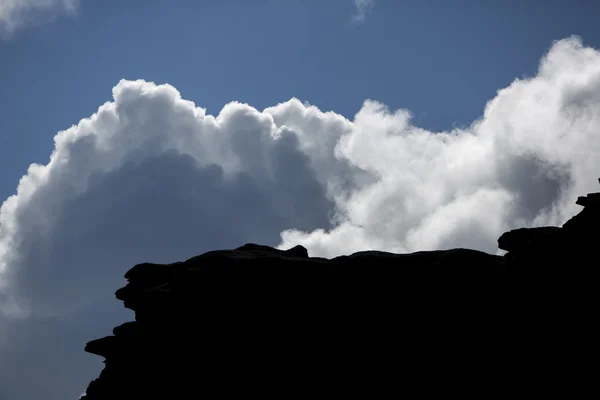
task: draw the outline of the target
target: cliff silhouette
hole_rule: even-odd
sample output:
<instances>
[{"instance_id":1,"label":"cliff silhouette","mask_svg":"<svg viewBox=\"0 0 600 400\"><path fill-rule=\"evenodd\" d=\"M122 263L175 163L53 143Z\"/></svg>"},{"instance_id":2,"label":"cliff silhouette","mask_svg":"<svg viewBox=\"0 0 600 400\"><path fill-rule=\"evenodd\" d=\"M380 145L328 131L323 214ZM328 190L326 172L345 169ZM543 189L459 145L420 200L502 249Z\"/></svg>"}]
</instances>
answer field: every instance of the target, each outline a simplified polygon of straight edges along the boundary
<instances>
[{"instance_id":1,"label":"cliff silhouette","mask_svg":"<svg viewBox=\"0 0 600 400\"><path fill-rule=\"evenodd\" d=\"M328 259L311 257L301 245L285 251L250 243L234 250L213 251L171 265L138 264L126 273L127 285L116 292L116 297L135 313L135 320L114 328L113 335L88 342L85 351L104 357L106 365L98 378L91 382L83 399L314 399L426 397L433 395L453 395L473 397L506 396L583 396L592 377L592 369L585 366L592 360L593 305L600 210L600 192L577 198L584 210L560 227L524 228L506 232L498 240L498 247L508 252L503 257L467 249L438 250L404 254L369 251Z\"/></svg>"}]
</instances>

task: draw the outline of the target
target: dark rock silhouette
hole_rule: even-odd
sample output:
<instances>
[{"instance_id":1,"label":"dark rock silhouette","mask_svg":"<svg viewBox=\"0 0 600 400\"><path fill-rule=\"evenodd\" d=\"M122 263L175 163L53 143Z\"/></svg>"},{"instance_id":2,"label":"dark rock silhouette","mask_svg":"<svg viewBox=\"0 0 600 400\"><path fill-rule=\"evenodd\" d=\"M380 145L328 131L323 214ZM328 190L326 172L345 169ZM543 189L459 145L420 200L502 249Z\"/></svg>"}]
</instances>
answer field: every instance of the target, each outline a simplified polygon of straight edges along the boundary
<instances>
[{"instance_id":1,"label":"dark rock silhouette","mask_svg":"<svg viewBox=\"0 0 600 400\"><path fill-rule=\"evenodd\" d=\"M576 200L585 209L562 226L512 230L499 237L499 247L509 252L501 257L473 250L458 249L400 254L366 251L330 259L310 257L301 245L285 251L250 243L234 250L213 251L172 265L138 264L126 273L127 285L116 292L116 297L135 312L135 320L114 328L114 335L89 342L85 351L104 357L106 366L98 378L91 382L83 399L338 399L353 398L378 399L405 396L455 395L475 397L553 394L575 397L586 392L586 382L592 383L592 369L583 367L591 351L592 316L585 287L595 284L595 262L600 216L600 193L594 193Z\"/></svg>"}]
</instances>

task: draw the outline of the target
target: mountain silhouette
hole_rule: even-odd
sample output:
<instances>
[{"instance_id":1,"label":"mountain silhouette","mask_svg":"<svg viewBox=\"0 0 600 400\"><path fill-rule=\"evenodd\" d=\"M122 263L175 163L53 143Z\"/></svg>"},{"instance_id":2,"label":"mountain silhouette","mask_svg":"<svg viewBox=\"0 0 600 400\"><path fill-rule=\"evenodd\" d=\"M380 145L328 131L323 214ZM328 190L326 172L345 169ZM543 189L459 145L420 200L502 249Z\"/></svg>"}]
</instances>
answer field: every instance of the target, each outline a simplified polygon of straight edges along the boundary
<instances>
[{"instance_id":1,"label":"mountain silhouette","mask_svg":"<svg viewBox=\"0 0 600 400\"><path fill-rule=\"evenodd\" d=\"M250 243L233 250L212 251L171 265L138 264L126 273L127 285L116 292L116 297L135 313L135 320L114 328L114 335L88 342L85 351L104 357L106 365L98 378L91 382L83 399L338 399L355 398L374 399L452 395L475 397L524 395L583 396L592 380L592 368L587 366L592 348L593 300L600 215L600 192L578 198L576 202L585 208L561 227L522 228L504 233L498 240L499 248L508 251L503 257L463 248L402 254L366 251L330 259L311 257L302 245L285 251Z\"/></svg>"}]
</instances>

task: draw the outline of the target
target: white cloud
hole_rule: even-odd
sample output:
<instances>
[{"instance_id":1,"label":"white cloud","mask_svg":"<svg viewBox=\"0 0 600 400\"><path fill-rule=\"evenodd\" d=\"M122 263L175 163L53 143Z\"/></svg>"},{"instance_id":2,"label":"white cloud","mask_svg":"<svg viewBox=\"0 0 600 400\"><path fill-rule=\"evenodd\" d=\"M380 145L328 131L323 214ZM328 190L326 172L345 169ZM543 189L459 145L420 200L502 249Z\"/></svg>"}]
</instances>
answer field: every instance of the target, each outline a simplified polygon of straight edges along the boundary
<instances>
[{"instance_id":1,"label":"white cloud","mask_svg":"<svg viewBox=\"0 0 600 400\"><path fill-rule=\"evenodd\" d=\"M20 182L17 194L6 201L0 210L0 323L0 386L9 398L75 399L101 367L97 359L82 352L86 341L109 333L113 326L131 317L111 295L123 282L123 274L133 265L142 261L171 262L217 248L235 247L250 241L278 245L281 230L292 227L308 230L331 225L328 219L334 204L327 199L309 158L299 148L300 142L292 130L275 124L271 115L238 103L228 104L216 118L182 98L172 86L123 81L113 89L114 101L103 105L92 117L56 135L54 151L47 165L32 165ZM350 127L350 123L339 116L324 114L293 99L277 109L310 123L312 127L326 134ZM302 141L303 146L318 146L327 142L327 137ZM314 162L328 163L327 156L314 155ZM31 385L21 376L35 377L36 385ZM28 374L13 365L27 365Z\"/></svg>"},{"instance_id":2,"label":"white cloud","mask_svg":"<svg viewBox=\"0 0 600 400\"><path fill-rule=\"evenodd\" d=\"M574 203L577 196L596 189L596 178L600 173L600 98L596 95L600 89L600 52L583 46L578 38L570 38L556 43L542 60L538 75L530 79L516 80L487 104L483 117L466 129L440 133L428 132L411 124L410 115L406 110L391 112L377 102L367 102L354 119L352 131L342 136L335 150L336 155L378 177L377 183L363 186L352 192L351 198L336 202L337 213L345 216L332 231L317 230L309 233L290 230L283 233L283 246L302 243L316 254L330 256L369 248L401 252L462 246L495 252L497 236L514 227L562 223L579 209Z\"/></svg>"},{"instance_id":3,"label":"white cloud","mask_svg":"<svg viewBox=\"0 0 600 400\"><path fill-rule=\"evenodd\" d=\"M353 21L360 23L364 22L367 14L371 12L375 4L375 0L354 0L355 9L355 13L353 17Z\"/></svg>"},{"instance_id":4,"label":"white cloud","mask_svg":"<svg viewBox=\"0 0 600 400\"><path fill-rule=\"evenodd\" d=\"M184 259L210 249L235 247L249 241L271 245L305 245L312 256L334 256L368 248L393 251L414 251L434 248L469 247L494 252L499 234L514 227L561 223L576 212L575 197L596 189L600 166L600 52L583 46L578 38L570 38L556 43L542 60L536 77L515 81L487 104L483 117L465 129L436 133L413 126L408 110L391 111L377 102L367 101L351 122L335 112L325 112L294 99L261 111L244 104L230 103L215 117L183 98L174 87L139 81L121 81L113 90L114 101L102 105L94 115L55 136L55 148L47 165L32 165L20 182L17 193L2 205L0 216L0 387L9 398L65 398L78 396L102 365L82 351L85 341L108 333L117 322L130 318L110 295L123 284L122 276L133 264L144 261L167 262ZM30 366L28 377L37 383L29 386L16 364Z\"/></svg>"},{"instance_id":5,"label":"white cloud","mask_svg":"<svg viewBox=\"0 0 600 400\"><path fill-rule=\"evenodd\" d=\"M0 0L0 35L10 35L17 30L22 28L26 24L31 23L34 19L42 14L46 16L54 16L58 14L67 13L73 14L76 11L79 0Z\"/></svg>"}]
</instances>

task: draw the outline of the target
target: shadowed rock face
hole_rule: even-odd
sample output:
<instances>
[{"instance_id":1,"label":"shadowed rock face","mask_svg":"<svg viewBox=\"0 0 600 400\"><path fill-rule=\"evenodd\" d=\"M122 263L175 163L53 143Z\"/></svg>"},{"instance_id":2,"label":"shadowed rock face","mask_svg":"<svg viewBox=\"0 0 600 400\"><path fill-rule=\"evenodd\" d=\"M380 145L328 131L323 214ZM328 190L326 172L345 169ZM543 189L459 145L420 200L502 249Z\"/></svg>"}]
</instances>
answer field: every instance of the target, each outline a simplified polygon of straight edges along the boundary
<instances>
[{"instance_id":1,"label":"shadowed rock face","mask_svg":"<svg viewBox=\"0 0 600 400\"><path fill-rule=\"evenodd\" d=\"M579 359L590 353L587 325L589 307L583 288L592 282L592 257L599 240L600 196L594 193L577 201L586 208L561 228L553 227L514 230L500 236L499 247L509 252L503 257L466 249L397 254L367 251L331 259L311 258L300 245L285 251L251 243L234 250L213 251L172 265L138 264L125 274L129 284L117 291L115 296L135 312L135 320L114 328L114 335L89 342L85 351L105 357L106 366L98 378L91 382L83 399L295 399L396 398L400 396L454 395L486 397L492 394L576 394L585 390L585 379L591 379L591 370L581 369Z\"/></svg>"}]
</instances>

